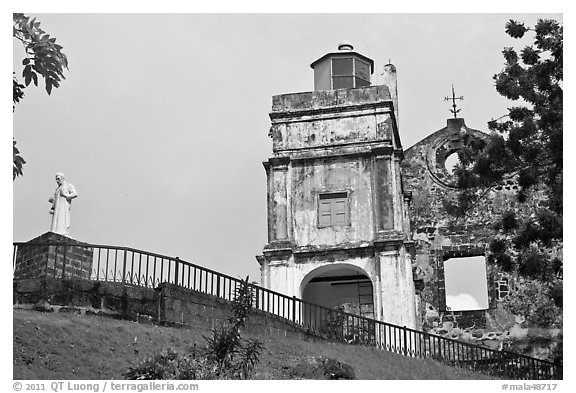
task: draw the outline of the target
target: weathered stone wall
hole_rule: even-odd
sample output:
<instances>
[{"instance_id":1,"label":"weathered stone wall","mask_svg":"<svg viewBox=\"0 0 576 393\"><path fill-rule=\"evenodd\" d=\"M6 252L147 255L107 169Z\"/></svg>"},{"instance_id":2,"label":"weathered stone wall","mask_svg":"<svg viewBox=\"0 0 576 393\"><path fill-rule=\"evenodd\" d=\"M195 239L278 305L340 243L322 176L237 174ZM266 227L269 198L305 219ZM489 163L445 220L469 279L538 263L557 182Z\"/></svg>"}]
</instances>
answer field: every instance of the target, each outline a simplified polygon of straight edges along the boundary
<instances>
[{"instance_id":1,"label":"weathered stone wall","mask_svg":"<svg viewBox=\"0 0 576 393\"><path fill-rule=\"evenodd\" d=\"M493 227L497 217L514 203L512 186L507 190L494 190L488 195L464 218L456 218L448 214L445 208L445 203L454 200L458 194L455 177L445 167L446 158L460 149L467 140L482 139L486 137L484 133L467 127L462 119L449 119L446 127L434 133L405 151L405 158L402 165L405 189L413 194L409 210L410 225L415 247L415 258L414 263L417 274L416 280L422 280L424 286L421 292L423 320L429 327L430 318L425 318L426 311L432 309L441 313L445 311L444 272L443 262L451 257L485 255L487 245L495 233ZM478 315L478 319L468 318L472 324L482 324L482 312L469 312ZM495 306L494 292L490 291L490 305ZM488 271L488 277L492 276L494 272Z\"/></svg>"},{"instance_id":2,"label":"weathered stone wall","mask_svg":"<svg viewBox=\"0 0 576 393\"><path fill-rule=\"evenodd\" d=\"M420 319L424 329L436 334L486 345L492 348L502 348L513 342L528 342L532 339L545 343L552 343L559 333L558 329L547 330L531 328L503 308L498 299L506 295L505 281L506 275L499 272L495 266L487 263L489 309L485 310L452 312L446 309L444 274L444 261L450 258L483 255L488 253L488 245L495 235L494 225L504 212L512 210L520 216L532 214L540 201L537 194L530 197L527 203L520 206L514 196L518 186L512 178L503 185L489 191L481 201L470 210L466 217L455 218L446 212L445 201L455 200L458 194L455 176L445 167L447 157L457 152L464 144L486 138L486 134L467 127L463 119L448 119L446 127L435 132L405 151L402 168L405 190L413 193L409 211L410 225L415 247L414 263L415 278L420 284L419 296L420 300ZM529 355L543 357L538 346L527 345Z\"/></svg>"},{"instance_id":3,"label":"weathered stone wall","mask_svg":"<svg viewBox=\"0 0 576 393\"><path fill-rule=\"evenodd\" d=\"M162 283L157 287L158 297L159 322L171 324L194 326L200 321L213 324L223 322L231 316L231 308L232 302L194 291L187 290L172 284ZM259 310L253 309L247 322L244 330L256 334L265 330L283 335L295 335L303 337L307 330L277 316L265 313Z\"/></svg>"},{"instance_id":4,"label":"weathered stone wall","mask_svg":"<svg viewBox=\"0 0 576 393\"><path fill-rule=\"evenodd\" d=\"M47 312L76 312L107 316L141 322L149 322L175 326L202 326L215 327L231 316L231 302L198 292L184 289L173 284L163 283L154 289L113 282L105 282L74 278L59 279L45 278L36 278L13 281L13 307L25 307ZM303 336L309 333L306 330L288 321L254 309L246 326L246 330L253 333L258 333L266 330L276 334Z\"/></svg>"},{"instance_id":5,"label":"weathered stone wall","mask_svg":"<svg viewBox=\"0 0 576 393\"><path fill-rule=\"evenodd\" d=\"M83 243L59 234L48 232L40 236L31 240L26 244L18 246L15 262L14 278L19 279L26 279L39 277L47 275L53 277L62 277L63 273L67 277L90 278L92 271L92 259L93 257L92 248ZM68 245L47 245L51 242L56 242L65 243Z\"/></svg>"},{"instance_id":6,"label":"weathered stone wall","mask_svg":"<svg viewBox=\"0 0 576 393\"><path fill-rule=\"evenodd\" d=\"M387 86L381 85L379 86L370 86L361 88L329 90L318 90L316 91L277 95L273 96L272 107L272 112L288 112L323 109L329 109L339 113L341 107L347 107L351 105L373 104L378 101L393 101Z\"/></svg>"},{"instance_id":7,"label":"weathered stone wall","mask_svg":"<svg viewBox=\"0 0 576 393\"><path fill-rule=\"evenodd\" d=\"M291 172L292 223L294 244L298 247L344 246L369 240L373 238L373 226L371 178L371 162L370 158L354 159L343 158L338 160L329 160L318 162L305 162L294 165ZM349 205L349 224L345 226L331 227L318 227L318 199L320 194L324 192L342 192L347 192Z\"/></svg>"},{"instance_id":8,"label":"weathered stone wall","mask_svg":"<svg viewBox=\"0 0 576 393\"><path fill-rule=\"evenodd\" d=\"M44 311L54 311L61 308L112 316L136 321L141 320L158 321L158 293L153 289L134 286L113 282L105 282L74 278L56 279L44 277L40 278L21 280L15 280L13 284L13 306L21 306L36 307Z\"/></svg>"},{"instance_id":9,"label":"weathered stone wall","mask_svg":"<svg viewBox=\"0 0 576 393\"><path fill-rule=\"evenodd\" d=\"M350 144L363 144L373 142L389 141L395 149L401 147L397 129L395 125L392 100L388 88L384 86L373 86L363 88L322 91L277 95L273 97L272 111L270 115L272 122L269 134L273 142L273 152L278 153L289 151L294 154L303 149L316 149L328 146L346 146Z\"/></svg>"},{"instance_id":10,"label":"weathered stone wall","mask_svg":"<svg viewBox=\"0 0 576 393\"><path fill-rule=\"evenodd\" d=\"M382 250L378 252L379 268L379 276L376 285L380 295L382 311L382 316L381 320L400 326L406 326L412 328L420 328L420 324L416 316L415 288L414 283L410 256L405 247L398 250Z\"/></svg>"}]
</instances>

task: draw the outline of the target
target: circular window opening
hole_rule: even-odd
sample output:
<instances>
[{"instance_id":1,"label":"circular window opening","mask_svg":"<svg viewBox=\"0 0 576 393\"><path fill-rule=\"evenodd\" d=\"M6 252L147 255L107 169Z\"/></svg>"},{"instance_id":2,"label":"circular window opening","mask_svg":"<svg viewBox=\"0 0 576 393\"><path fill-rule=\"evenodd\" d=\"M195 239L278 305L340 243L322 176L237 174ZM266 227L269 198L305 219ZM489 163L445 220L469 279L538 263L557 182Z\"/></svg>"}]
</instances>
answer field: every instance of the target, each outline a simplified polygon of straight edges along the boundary
<instances>
[{"instance_id":1,"label":"circular window opening","mask_svg":"<svg viewBox=\"0 0 576 393\"><path fill-rule=\"evenodd\" d=\"M445 167L448 173L452 175L454 174L454 171L456 167L456 165L460 164L460 160L458 156L458 153L456 151L449 154L446 158L445 163Z\"/></svg>"}]
</instances>

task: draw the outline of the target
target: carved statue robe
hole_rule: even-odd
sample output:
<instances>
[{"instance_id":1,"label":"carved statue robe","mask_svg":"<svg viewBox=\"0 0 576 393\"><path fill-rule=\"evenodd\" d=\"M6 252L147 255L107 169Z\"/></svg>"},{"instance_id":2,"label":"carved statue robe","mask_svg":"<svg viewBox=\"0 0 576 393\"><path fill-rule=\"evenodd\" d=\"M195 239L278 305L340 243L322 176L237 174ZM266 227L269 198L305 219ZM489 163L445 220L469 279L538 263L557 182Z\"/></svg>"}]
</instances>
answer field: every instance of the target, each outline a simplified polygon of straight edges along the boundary
<instances>
[{"instance_id":1,"label":"carved statue robe","mask_svg":"<svg viewBox=\"0 0 576 393\"><path fill-rule=\"evenodd\" d=\"M55 191L51 209L52 219L50 231L56 233L69 236L70 222L70 208L72 199L77 197L77 193L73 185L64 181Z\"/></svg>"}]
</instances>

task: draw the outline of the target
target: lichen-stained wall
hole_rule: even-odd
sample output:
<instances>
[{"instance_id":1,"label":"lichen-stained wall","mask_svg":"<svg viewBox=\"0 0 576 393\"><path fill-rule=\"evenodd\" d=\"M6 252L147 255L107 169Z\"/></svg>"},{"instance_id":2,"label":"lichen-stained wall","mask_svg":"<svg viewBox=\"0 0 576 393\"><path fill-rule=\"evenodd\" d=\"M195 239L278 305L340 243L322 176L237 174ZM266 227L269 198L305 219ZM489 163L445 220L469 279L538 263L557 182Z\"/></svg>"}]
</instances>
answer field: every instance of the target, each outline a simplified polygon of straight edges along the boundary
<instances>
[{"instance_id":1,"label":"lichen-stained wall","mask_svg":"<svg viewBox=\"0 0 576 393\"><path fill-rule=\"evenodd\" d=\"M415 290L411 264L411 259L405 248L401 248L399 252L381 251L377 254L379 270L379 276L378 289L381 295L381 299L383 320L400 326L417 327L422 326L418 322L414 320L416 313L416 303L414 299Z\"/></svg>"},{"instance_id":2,"label":"lichen-stained wall","mask_svg":"<svg viewBox=\"0 0 576 393\"><path fill-rule=\"evenodd\" d=\"M288 124L279 124L274 127L272 132L277 142L276 149L299 149L305 147L321 146L329 143L338 144L352 143L360 141L365 141L376 140L378 128L384 134L386 138L391 139L392 134L390 128L385 126L378 127L374 121L367 122L365 118L359 117L348 118L334 117L325 119ZM386 124L390 116L383 116L381 124Z\"/></svg>"},{"instance_id":3,"label":"lichen-stained wall","mask_svg":"<svg viewBox=\"0 0 576 393\"><path fill-rule=\"evenodd\" d=\"M394 149L400 147L399 138L394 128L393 113L390 109L392 105L390 99L390 93L385 85L372 87L311 92L280 95L273 98L273 110L270 115L273 122L269 134L272 138L274 152L308 149L329 146L338 146L368 142L380 142L385 140L390 141Z\"/></svg>"},{"instance_id":4,"label":"lichen-stained wall","mask_svg":"<svg viewBox=\"0 0 576 393\"><path fill-rule=\"evenodd\" d=\"M352 244L370 240L373 236L372 198L371 183L371 160L367 158L357 159L349 159L343 158L338 160L334 159L326 159L319 161L306 161L293 164L291 177L292 199L291 207L292 212L294 243L297 246L317 247L322 246L335 246L341 244ZM344 226L328 227L318 227L318 198L321 193L344 191L348 193L349 224Z\"/></svg>"}]
</instances>

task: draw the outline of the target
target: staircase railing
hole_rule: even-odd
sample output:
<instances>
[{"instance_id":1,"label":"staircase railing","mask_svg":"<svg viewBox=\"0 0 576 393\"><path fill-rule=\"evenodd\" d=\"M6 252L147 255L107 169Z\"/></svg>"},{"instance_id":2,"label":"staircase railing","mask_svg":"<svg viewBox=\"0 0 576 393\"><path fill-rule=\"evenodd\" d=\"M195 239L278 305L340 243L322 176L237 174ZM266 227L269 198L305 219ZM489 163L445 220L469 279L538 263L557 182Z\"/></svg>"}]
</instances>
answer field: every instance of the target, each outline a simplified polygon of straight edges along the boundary
<instances>
[{"instance_id":1,"label":"staircase railing","mask_svg":"<svg viewBox=\"0 0 576 393\"><path fill-rule=\"evenodd\" d=\"M315 334L326 338L354 344L370 345L396 353L417 358L431 358L446 364L485 373L507 379L562 379L562 365L507 351L500 351L360 316L329 308L270 290L250 283L253 290L255 308L282 318ZM73 258L75 245L62 242L34 243L14 242L14 280L25 278L16 266L19 251L42 247L49 248L42 271L44 276L57 278L78 277L100 281L117 282L153 288L164 281L188 289L231 301L243 280L180 259L127 247L91 244L81 245L92 253L91 270L82 272L74 263Z\"/></svg>"}]
</instances>

